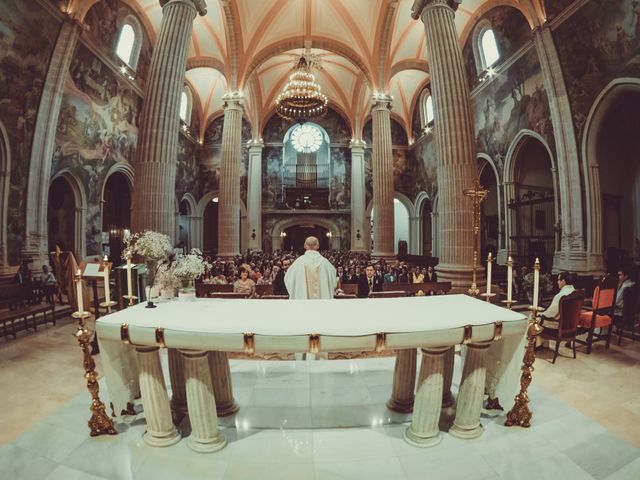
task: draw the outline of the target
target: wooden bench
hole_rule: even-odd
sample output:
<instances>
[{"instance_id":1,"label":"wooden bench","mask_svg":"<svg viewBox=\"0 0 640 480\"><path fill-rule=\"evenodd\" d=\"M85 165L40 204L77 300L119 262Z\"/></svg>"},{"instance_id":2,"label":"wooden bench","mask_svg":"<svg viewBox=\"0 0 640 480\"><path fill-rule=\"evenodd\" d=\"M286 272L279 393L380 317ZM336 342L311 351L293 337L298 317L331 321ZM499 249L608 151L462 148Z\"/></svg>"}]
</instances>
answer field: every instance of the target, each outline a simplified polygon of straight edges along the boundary
<instances>
[{"instance_id":1,"label":"wooden bench","mask_svg":"<svg viewBox=\"0 0 640 480\"><path fill-rule=\"evenodd\" d=\"M55 313L55 305L46 303L44 304L34 305L20 308L13 310L5 310L0 313L0 333L4 336L12 335L15 340L18 331L25 329L31 328L36 331L39 324L45 325L48 323L56 324Z\"/></svg>"}]
</instances>

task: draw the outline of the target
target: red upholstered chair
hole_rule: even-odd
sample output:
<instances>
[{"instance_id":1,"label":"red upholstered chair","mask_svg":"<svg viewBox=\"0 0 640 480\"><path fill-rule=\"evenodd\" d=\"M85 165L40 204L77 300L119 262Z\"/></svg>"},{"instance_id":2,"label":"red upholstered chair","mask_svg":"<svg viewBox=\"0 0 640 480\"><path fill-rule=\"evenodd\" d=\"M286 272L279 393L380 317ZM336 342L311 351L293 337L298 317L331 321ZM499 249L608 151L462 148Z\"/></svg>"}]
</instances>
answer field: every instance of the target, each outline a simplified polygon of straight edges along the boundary
<instances>
[{"instance_id":1,"label":"red upholstered chair","mask_svg":"<svg viewBox=\"0 0 640 480\"><path fill-rule=\"evenodd\" d=\"M585 310L580 313L580 319L579 323L578 334L588 333L586 341L580 340L575 340L579 343L587 346L587 354L591 353L593 343L600 341L606 341L606 348L609 348L613 326L613 321L616 293L616 288L610 288L600 285L595 288L592 299L591 306L591 310ZM600 333L595 333L596 328L600 329ZM606 334L602 333L605 327L607 330Z\"/></svg>"},{"instance_id":2,"label":"red upholstered chair","mask_svg":"<svg viewBox=\"0 0 640 480\"><path fill-rule=\"evenodd\" d=\"M580 320L580 314L584 300L584 294L580 291L575 291L570 294L560 299L559 308L560 316L558 328L544 327L541 337L548 340L553 340L556 342L554 355L552 363L555 363L558 354L558 350L561 342L565 340L572 341L573 347L573 358L576 359L575 339L578 329L578 324Z\"/></svg>"}]
</instances>

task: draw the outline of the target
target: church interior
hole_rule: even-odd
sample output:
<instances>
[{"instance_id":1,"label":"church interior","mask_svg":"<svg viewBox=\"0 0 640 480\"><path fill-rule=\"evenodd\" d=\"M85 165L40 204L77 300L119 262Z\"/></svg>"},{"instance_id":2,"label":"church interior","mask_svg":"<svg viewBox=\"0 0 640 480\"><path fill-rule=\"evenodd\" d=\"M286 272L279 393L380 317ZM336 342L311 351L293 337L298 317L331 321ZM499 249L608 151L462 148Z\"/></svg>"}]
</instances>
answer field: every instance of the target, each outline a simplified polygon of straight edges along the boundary
<instances>
[{"instance_id":1,"label":"church interior","mask_svg":"<svg viewBox=\"0 0 640 480\"><path fill-rule=\"evenodd\" d=\"M22 479L262 478L267 479L640 479L640 153L640 0L0 0L0 478ZM317 275L304 266L304 301L292 296L286 273L312 250L326 259L331 293L324 297Z\"/></svg>"}]
</instances>

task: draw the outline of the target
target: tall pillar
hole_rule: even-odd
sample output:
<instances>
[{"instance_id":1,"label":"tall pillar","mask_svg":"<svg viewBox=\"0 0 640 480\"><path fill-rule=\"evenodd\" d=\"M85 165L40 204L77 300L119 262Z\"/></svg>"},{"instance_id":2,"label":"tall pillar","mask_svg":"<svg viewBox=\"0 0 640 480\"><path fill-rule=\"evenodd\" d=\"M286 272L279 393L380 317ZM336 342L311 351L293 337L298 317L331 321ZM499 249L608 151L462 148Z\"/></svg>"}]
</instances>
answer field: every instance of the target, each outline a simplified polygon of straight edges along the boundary
<instances>
[{"instance_id":1,"label":"tall pillar","mask_svg":"<svg viewBox=\"0 0 640 480\"><path fill-rule=\"evenodd\" d=\"M135 232L147 229L157 231L173 238L175 230L175 182L179 128L179 108L185 73L187 56L193 23L197 14L206 15L206 0L161 0L163 14L156 43L151 60L145 92L139 136L135 184L132 194L132 230Z\"/></svg>"},{"instance_id":2,"label":"tall pillar","mask_svg":"<svg viewBox=\"0 0 640 480\"><path fill-rule=\"evenodd\" d=\"M140 388L147 429L143 436L145 442L151 446L160 447L173 445L181 439L180 434L173 425L170 405L160 362L158 347L139 347L136 349L138 363Z\"/></svg>"},{"instance_id":3,"label":"tall pillar","mask_svg":"<svg viewBox=\"0 0 640 480\"><path fill-rule=\"evenodd\" d=\"M429 447L438 444L442 438L438 427L440 418L444 383L444 373L445 355L449 347L422 349L422 362L420 374L420 379L416 395L412 422L405 432L405 440L412 445L420 447Z\"/></svg>"},{"instance_id":4,"label":"tall pillar","mask_svg":"<svg viewBox=\"0 0 640 480\"><path fill-rule=\"evenodd\" d=\"M475 140L468 82L465 77L464 64L454 21L455 13L458 4L457 0L423 0L414 2L413 19L422 18L426 37L426 51L430 66L431 90L434 101L436 150L438 159L438 170L437 174L441 231L440 232L438 276L441 281L451 281L454 287L467 286L471 280L473 257L473 213L472 202L462 194L478 176L475 153Z\"/></svg>"},{"instance_id":5,"label":"tall pillar","mask_svg":"<svg viewBox=\"0 0 640 480\"><path fill-rule=\"evenodd\" d=\"M180 418L187 413L187 409L186 392L184 372L184 363L182 355L176 348L168 348L168 354L169 374L172 393L172 396L170 404L176 418Z\"/></svg>"},{"instance_id":6,"label":"tall pillar","mask_svg":"<svg viewBox=\"0 0 640 480\"><path fill-rule=\"evenodd\" d=\"M351 251L358 252L367 253L366 238L369 234L369 229L365 225L365 211L366 207L365 194L364 152L364 142L361 140L352 140L350 144L351 156Z\"/></svg>"},{"instance_id":7,"label":"tall pillar","mask_svg":"<svg viewBox=\"0 0 640 480\"><path fill-rule=\"evenodd\" d=\"M225 102L222 138L219 201L218 234L218 257L230 257L238 255L240 251L240 174L242 115L241 94L237 92L231 92L222 97Z\"/></svg>"},{"instance_id":8,"label":"tall pillar","mask_svg":"<svg viewBox=\"0 0 640 480\"><path fill-rule=\"evenodd\" d=\"M454 370L455 352L455 347L451 346L445 353L444 358L444 367L443 374L444 380L442 400L442 408L447 408L452 407L454 402L451 390L452 380Z\"/></svg>"},{"instance_id":9,"label":"tall pillar","mask_svg":"<svg viewBox=\"0 0 640 480\"><path fill-rule=\"evenodd\" d=\"M469 344L464 364L461 382L456 405L456 416L449 433L456 437L466 439L475 438L481 435L483 430L480 420L485 387L486 371L485 360L490 343L485 344Z\"/></svg>"},{"instance_id":10,"label":"tall pillar","mask_svg":"<svg viewBox=\"0 0 640 480\"><path fill-rule=\"evenodd\" d=\"M227 353L220 351L209 351L208 356L209 368L214 392L216 400L216 404L217 416L222 417L227 416L237 412L239 408L233 396L232 382L230 368Z\"/></svg>"},{"instance_id":11,"label":"tall pillar","mask_svg":"<svg viewBox=\"0 0 640 480\"><path fill-rule=\"evenodd\" d=\"M391 398L387 403L387 407L394 411L402 413L408 413L413 411L416 370L416 364L417 352L415 348L409 349L397 350L396 355L392 392Z\"/></svg>"},{"instance_id":12,"label":"tall pillar","mask_svg":"<svg viewBox=\"0 0 640 480\"><path fill-rule=\"evenodd\" d=\"M547 94L556 147L557 164L559 185L559 204L562 205L560 218L562 229L560 264L553 267L559 269L583 272L587 270L583 225L583 202L581 190L580 165L577 143L569 99L560 62L549 24L534 29L534 43L539 57L544 84ZM590 201L599 203L599 197ZM602 271L603 264L596 266Z\"/></svg>"},{"instance_id":13,"label":"tall pillar","mask_svg":"<svg viewBox=\"0 0 640 480\"><path fill-rule=\"evenodd\" d=\"M248 182L247 204L248 224L248 248L255 251L262 251L262 228L261 224L262 206L262 152L264 145L261 139L255 139L250 142L249 153Z\"/></svg>"},{"instance_id":14,"label":"tall pillar","mask_svg":"<svg viewBox=\"0 0 640 480\"><path fill-rule=\"evenodd\" d=\"M74 18L67 15L62 25L49 63L49 67L43 88L35 124L29 168L26 201L26 233L23 255L32 257L35 265L48 264L48 246L47 209L52 160L55 147L56 132L65 81L67 77L81 28L81 24Z\"/></svg>"},{"instance_id":15,"label":"tall pillar","mask_svg":"<svg viewBox=\"0 0 640 480\"><path fill-rule=\"evenodd\" d=\"M373 141L372 163L373 173L374 242L373 257L394 257L394 185L390 108L391 108L391 97L384 94L374 95L372 111Z\"/></svg>"}]
</instances>

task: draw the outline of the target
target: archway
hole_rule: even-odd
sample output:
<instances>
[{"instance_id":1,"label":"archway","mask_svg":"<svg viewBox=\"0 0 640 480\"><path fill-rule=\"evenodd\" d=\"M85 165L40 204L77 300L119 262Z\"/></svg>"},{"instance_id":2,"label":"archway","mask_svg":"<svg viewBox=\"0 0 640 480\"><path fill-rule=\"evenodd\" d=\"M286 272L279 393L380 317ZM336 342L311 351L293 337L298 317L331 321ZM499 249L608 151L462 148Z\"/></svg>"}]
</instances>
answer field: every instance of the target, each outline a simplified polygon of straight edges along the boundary
<instances>
[{"instance_id":1,"label":"archway","mask_svg":"<svg viewBox=\"0 0 640 480\"><path fill-rule=\"evenodd\" d=\"M640 260L640 138L637 133L637 126L640 119L640 90L629 90L619 92L610 103L603 105L603 117L595 133L595 145L596 163L599 167L600 188L601 190L603 250L605 254L605 264L608 271L615 271L624 263L629 263L634 260Z\"/></svg>"},{"instance_id":2,"label":"archway","mask_svg":"<svg viewBox=\"0 0 640 480\"><path fill-rule=\"evenodd\" d=\"M343 232L338 225L333 219L314 215L302 215L282 219L275 223L270 233L271 237L271 245L272 251L282 250L285 245L285 240L288 236L287 232L290 228L297 227L318 227L322 229L316 231L328 242L320 245L326 245L328 249L336 250L340 248ZM322 241L321 237L317 237Z\"/></svg>"},{"instance_id":3,"label":"archway","mask_svg":"<svg viewBox=\"0 0 640 480\"><path fill-rule=\"evenodd\" d=\"M0 123L0 271L4 270L8 265L7 249L8 235L8 206L10 187L11 163L10 151L7 133L2 123Z\"/></svg>"},{"instance_id":4,"label":"archway","mask_svg":"<svg viewBox=\"0 0 640 480\"><path fill-rule=\"evenodd\" d=\"M48 236L48 251L54 251L58 247L63 251L71 251L77 258L81 257L81 249L77 242L76 210L77 206L76 196L69 180L64 176L59 176L53 180L50 186L48 196L47 216Z\"/></svg>"},{"instance_id":5,"label":"archway","mask_svg":"<svg viewBox=\"0 0 640 480\"><path fill-rule=\"evenodd\" d=\"M316 224L305 224L287 227L284 231L283 242L283 251L292 251L300 254L304 252L304 242L307 237L314 236L319 239L320 245L320 250L330 250L330 233L327 228Z\"/></svg>"},{"instance_id":6,"label":"archway","mask_svg":"<svg viewBox=\"0 0 640 480\"><path fill-rule=\"evenodd\" d=\"M219 210L218 197L213 197L206 204L202 218L202 225L203 243L202 241L203 253L214 257L218 250L218 220Z\"/></svg>"},{"instance_id":7,"label":"archway","mask_svg":"<svg viewBox=\"0 0 640 480\"><path fill-rule=\"evenodd\" d=\"M500 208L499 181L497 175L490 160L483 156L478 159L478 165L480 173L480 184L489 191L481 206L480 259L485 259L490 251L494 259L501 245L500 238L501 215Z\"/></svg>"},{"instance_id":8,"label":"archway","mask_svg":"<svg viewBox=\"0 0 640 480\"><path fill-rule=\"evenodd\" d=\"M406 254L414 248L410 243L411 236L410 233L410 214L413 210L413 206L408 198L400 194L396 193L396 198L394 198L394 255ZM370 236L370 249L373 250L375 240L374 236L375 210L371 203L369 218L371 227ZM405 247L399 248L400 242L404 242Z\"/></svg>"},{"instance_id":9,"label":"archway","mask_svg":"<svg viewBox=\"0 0 640 480\"><path fill-rule=\"evenodd\" d=\"M108 177L104 185L103 198L102 225L102 232L108 232L108 249L103 246L105 250L105 254L109 256L110 261L117 265L122 263L122 243L125 230L130 228L131 218L131 183L129 177L121 172L115 172Z\"/></svg>"},{"instance_id":10,"label":"archway","mask_svg":"<svg viewBox=\"0 0 640 480\"><path fill-rule=\"evenodd\" d=\"M191 246L190 241L190 223L191 207L188 201L183 198L179 205L178 232L177 245L176 243L177 248L182 248L183 252L186 253L190 250Z\"/></svg>"},{"instance_id":11,"label":"archway","mask_svg":"<svg viewBox=\"0 0 640 480\"><path fill-rule=\"evenodd\" d=\"M420 210L422 242L421 254L425 256L433 256L433 236L432 213L432 205L430 199L426 198L422 203Z\"/></svg>"},{"instance_id":12,"label":"archway","mask_svg":"<svg viewBox=\"0 0 640 480\"><path fill-rule=\"evenodd\" d=\"M525 134L519 141L512 158L513 179L508 198L508 205L510 216L510 230L509 235L512 255L517 264L531 266L536 258L540 259L543 270L551 270L553 263L554 254L559 246L559 242L557 238L556 198L553 163L548 149L536 138Z\"/></svg>"}]
</instances>

